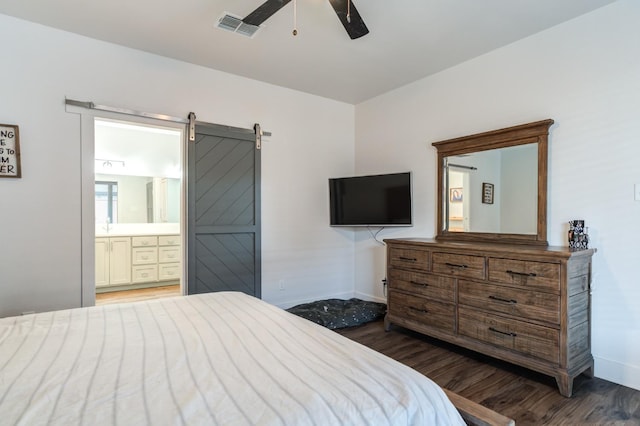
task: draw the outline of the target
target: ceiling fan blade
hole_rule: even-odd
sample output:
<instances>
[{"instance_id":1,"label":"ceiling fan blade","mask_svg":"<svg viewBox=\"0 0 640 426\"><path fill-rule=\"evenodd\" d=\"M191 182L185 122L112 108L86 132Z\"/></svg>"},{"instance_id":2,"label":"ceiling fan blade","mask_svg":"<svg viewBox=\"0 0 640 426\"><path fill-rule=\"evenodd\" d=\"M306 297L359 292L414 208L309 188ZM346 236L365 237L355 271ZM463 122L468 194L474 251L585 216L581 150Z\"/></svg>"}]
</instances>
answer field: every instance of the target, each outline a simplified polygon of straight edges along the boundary
<instances>
[{"instance_id":1,"label":"ceiling fan blade","mask_svg":"<svg viewBox=\"0 0 640 426\"><path fill-rule=\"evenodd\" d=\"M348 8L348 0L329 0L330 3L351 39L356 39L370 33L352 1ZM350 22L348 22L347 17L348 10L350 13Z\"/></svg>"},{"instance_id":2,"label":"ceiling fan blade","mask_svg":"<svg viewBox=\"0 0 640 426\"><path fill-rule=\"evenodd\" d=\"M292 0L267 0L255 10L242 20L246 24L257 26L261 25L261 24L291 1Z\"/></svg>"}]
</instances>

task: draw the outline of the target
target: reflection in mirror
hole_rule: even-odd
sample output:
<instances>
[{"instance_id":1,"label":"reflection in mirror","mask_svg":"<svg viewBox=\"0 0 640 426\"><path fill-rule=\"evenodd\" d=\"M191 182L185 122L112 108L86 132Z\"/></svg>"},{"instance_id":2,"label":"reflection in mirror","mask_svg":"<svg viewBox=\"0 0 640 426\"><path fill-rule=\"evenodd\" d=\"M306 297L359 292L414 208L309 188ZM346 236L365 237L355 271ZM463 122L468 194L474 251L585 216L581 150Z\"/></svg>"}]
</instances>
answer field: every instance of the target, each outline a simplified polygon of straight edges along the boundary
<instances>
[{"instance_id":1,"label":"reflection in mirror","mask_svg":"<svg viewBox=\"0 0 640 426\"><path fill-rule=\"evenodd\" d=\"M446 157L444 162L447 199L444 214L445 229L450 232L470 232L520 234L535 235L537 231L537 201L538 151L536 143L521 145ZM490 189L484 184L491 184Z\"/></svg>"},{"instance_id":2,"label":"reflection in mirror","mask_svg":"<svg viewBox=\"0 0 640 426\"><path fill-rule=\"evenodd\" d=\"M549 128L555 121L549 119L432 143L437 150L438 177L437 206L437 240L496 242L502 243L547 245L546 213L547 203L547 152Z\"/></svg>"},{"instance_id":3,"label":"reflection in mirror","mask_svg":"<svg viewBox=\"0 0 640 426\"><path fill-rule=\"evenodd\" d=\"M118 223L118 208L117 204L118 196L118 186L116 181L104 181L96 180L95 185L95 213L96 223Z\"/></svg>"},{"instance_id":4,"label":"reflection in mirror","mask_svg":"<svg viewBox=\"0 0 640 426\"><path fill-rule=\"evenodd\" d=\"M180 219L180 179L172 178L116 175L96 174L96 223L178 223Z\"/></svg>"}]
</instances>

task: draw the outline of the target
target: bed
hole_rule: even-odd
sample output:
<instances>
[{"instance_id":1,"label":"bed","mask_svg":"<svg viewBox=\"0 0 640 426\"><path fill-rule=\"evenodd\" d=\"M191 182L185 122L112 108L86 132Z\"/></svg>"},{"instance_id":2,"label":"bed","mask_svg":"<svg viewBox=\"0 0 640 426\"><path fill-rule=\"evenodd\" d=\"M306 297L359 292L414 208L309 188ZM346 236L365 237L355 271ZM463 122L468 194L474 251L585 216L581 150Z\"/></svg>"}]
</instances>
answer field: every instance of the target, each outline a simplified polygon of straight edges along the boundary
<instances>
[{"instance_id":1,"label":"bed","mask_svg":"<svg viewBox=\"0 0 640 426\"><path fill-rule=\"evenodd\" d=\"M0 417L2 424L47 425L102 424L201 425L333 425L340 424L447 425L464 424L459 413L440 387L419 373L385 356L313 323L243 293L222 292L141 302L57 311L0 319Z\"/></svg>"}]
</instances>

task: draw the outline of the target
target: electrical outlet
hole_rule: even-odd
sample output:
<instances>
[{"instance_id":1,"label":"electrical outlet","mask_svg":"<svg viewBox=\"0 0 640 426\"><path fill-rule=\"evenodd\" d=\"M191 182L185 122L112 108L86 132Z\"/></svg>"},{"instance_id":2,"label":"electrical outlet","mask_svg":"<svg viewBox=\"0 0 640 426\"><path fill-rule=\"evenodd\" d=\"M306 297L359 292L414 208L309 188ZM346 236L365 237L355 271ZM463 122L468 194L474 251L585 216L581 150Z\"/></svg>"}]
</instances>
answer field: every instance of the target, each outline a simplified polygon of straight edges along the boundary
<instances>
[{"instance_id":1,"label":"electrical outlet","mask_svg":"<svg viewBox=\"0 0 640 426\"><path fill-rule=\"evenodd\" d=\"M635 201L640 201L640 183L636 183L634 186L634 192L635 196L634 197Z\"/></svg>"},{"instance_id":2,"label":"electrical outlet","mask_svg":"<svg viewBox=\"0 0 640 426\"><path fill-rule=\"evenodd\" d=\"M279 280L279 289L280 291L284 291L285 289L285 281L283 280Z\"/></svg>"}]
</instances>

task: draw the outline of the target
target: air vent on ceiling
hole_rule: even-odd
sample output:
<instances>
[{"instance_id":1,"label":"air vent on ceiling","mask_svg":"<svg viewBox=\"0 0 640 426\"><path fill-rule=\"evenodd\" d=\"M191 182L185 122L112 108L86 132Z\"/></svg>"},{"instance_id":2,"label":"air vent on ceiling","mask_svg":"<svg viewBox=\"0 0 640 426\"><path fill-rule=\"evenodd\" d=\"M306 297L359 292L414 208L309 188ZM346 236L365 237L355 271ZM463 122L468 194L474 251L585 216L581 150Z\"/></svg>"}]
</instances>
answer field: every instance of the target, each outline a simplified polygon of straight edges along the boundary
<instances>
[{"instance_id":1,"label":"air vent on ceiling","mask_svg":"<svg viewBox=\"0 0 640 426\"><path fill-rule=\"evenodd\" d=\"M247 24L243 22L241 18L237 17L225 12L218 20L216 26L219 28L229 31L234 32L241 35L252 38L255 34L261 27Z\"/></svg>"}]
</instances>

